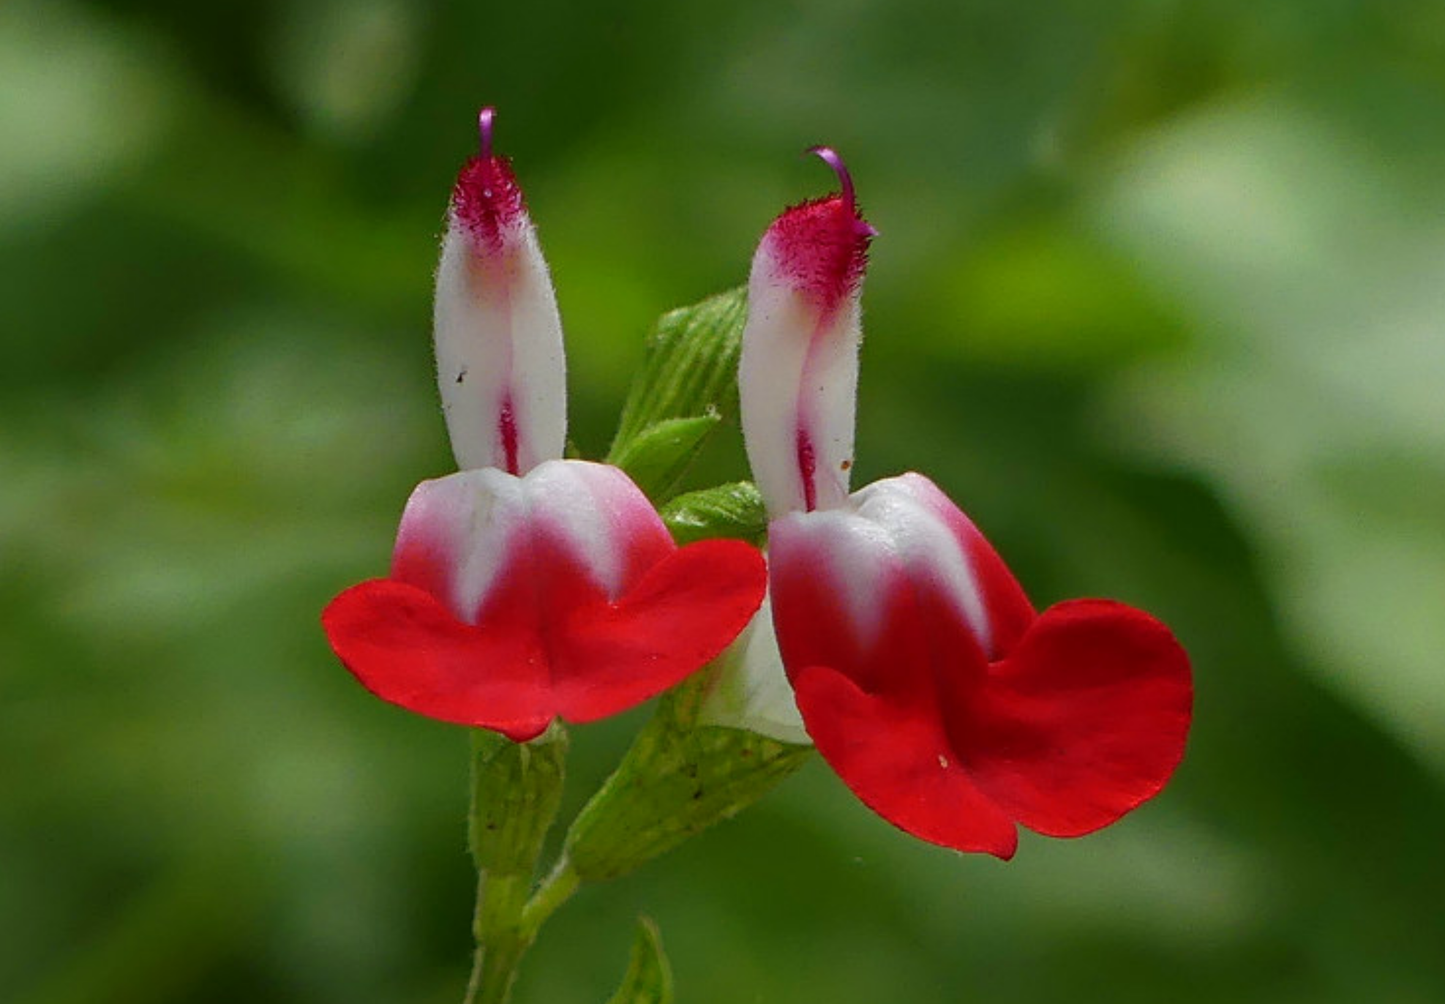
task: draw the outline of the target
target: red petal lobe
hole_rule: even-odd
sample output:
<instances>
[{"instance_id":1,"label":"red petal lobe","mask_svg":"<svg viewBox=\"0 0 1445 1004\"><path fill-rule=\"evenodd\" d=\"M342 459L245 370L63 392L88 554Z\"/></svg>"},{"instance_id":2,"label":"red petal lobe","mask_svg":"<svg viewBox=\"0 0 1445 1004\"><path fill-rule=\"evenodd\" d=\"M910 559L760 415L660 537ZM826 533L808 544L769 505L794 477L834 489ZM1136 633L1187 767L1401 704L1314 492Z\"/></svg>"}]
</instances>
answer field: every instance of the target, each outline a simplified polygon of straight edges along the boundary
<instances>
[{"instance_id":1,"label":"red petal lobe","mask_svg":"<svg viewBox=\"0 0 1445 1004\"><path fill-rule=\"evenodd\" d=\"M991 665L985 682L957 701L945 699L952 742L980 789L1023 826L1050 836L1078 836L1108 825L1161 790L1182 757L1191 714L1192 684L1187 655L1166 627L1146 613L1114 601L1074 599L1046 610L1005 658Z\"/></svg>"},{"instance_id":2,"label":"red petal lobe","mask_svg":"<svg viewBox=\"0 0 1445 1004\"><path fill-rule=\"evenodd\" d=\"M823 757L863 802L897 827L921 839L961 851L986 852L1006 860L1015 853L1018 835L1011 819L977 788L958 762L936 717L910 713L885 699L864 693L846 676L826 667L807 667L792 674L798 703L809 733Z\"/></svg>"},{"instance_id":3,"label":"red petal lobe","mask_svg":"<svg viewBox=\"0 0 1445 1004\"><path fill-rule=\"evenodd\" d=\"M484 630L461 623L434 596L416 587L383 578L354 585L335 598L322 614L323 626L338 657L366 688L383 699L417 713L448 722L493 729L522 742L544 732L552 717L545 660L530 625L495 621Z\"/></svg>"},{"instance_id":4,"label":"red petal lobe","mask_svg":"<svg viewBox=\"0 0 1445 1004\"><path fill-rule=\"evenodd\" d=\"M519 742L535 737L558 715L572 722L592 721L625 710L678 683L717 655L740 633L761 604L766 586L766 566L759 550L740 541L704 541L677 550L654 564L626 594L611 604L577 556L550 535L542 533L514 554L474 626L459 621L435 596L415 586L387 579L369 580L345 591L329 604L321 619L335 652L358 680L379 697L431 718L498 731Z\"/></svg>"},{"instance_id":5,"label":"red petal lobe","mask_svg":"<svg viewBox=\"0 0 1445 1004\"><path fill-rule=\"evenodd\" d=\"M617 603L580 606L566 613L564 628L553 636L551 650L555 701L562 716L572 722L591 721L619 712L676 684L722 652L747 624L763 601L767 577L764 559L757 549L740 541L708 540L680 548L651 568Z\"/></svg>"}]
</instances>

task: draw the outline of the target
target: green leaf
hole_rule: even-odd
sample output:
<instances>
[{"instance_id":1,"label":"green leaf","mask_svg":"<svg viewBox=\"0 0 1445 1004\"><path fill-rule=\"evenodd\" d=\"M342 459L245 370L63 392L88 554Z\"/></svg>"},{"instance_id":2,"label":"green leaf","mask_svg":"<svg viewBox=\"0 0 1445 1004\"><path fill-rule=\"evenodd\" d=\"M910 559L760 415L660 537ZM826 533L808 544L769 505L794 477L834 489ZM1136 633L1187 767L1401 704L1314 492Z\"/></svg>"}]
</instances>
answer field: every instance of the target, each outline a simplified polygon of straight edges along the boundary
<instances>
[{"instance_id":1,"label":"green leaf","mask_svg":"<svg viewBox=\"0 0 1445 1004\"><path fill-rule=\"evenodd\" d=\"M620 450L614 449L609 461L625 471L653 502L669 497L690 463L695 458L707 436L722 421L719 414L712 412L700 416L666 419L656 422L628 441Z\"/></svg>"},{"instance_id":2,"label":"green leaf","mask_svg":"<svg viewBox=\"0 0 1445 1004\"><path fill-rule=\"evenodd\" d=\"M683 494L672 499L661 508L661 515L678 544L685 544L704 539L727 538L759 542L767 529L767 513L761 494L752 482L735 482Z\"/></svg>"},{"instance_id":3,"label":"green leaf","mask_svg":"<svg viewBox=\"0 0 1445 1004\"><path fill-rule=\"evenodd\" d=\"M650 428L669 419L708 416L725 417L735 411L737 365L746 310L746 290L740 287L663 315L646 345L641 371L633 381L607 461L616 464Z\"/></svg>"},{"instance_id":4,"label":"green leaf","mask_svg":"<svg viewBox=\"0 0 1445 1004\"><path fill-rule=\"evenodd\" d=\"M670 1004L674 1001L673 977L664 952L659 931L654 921L647 917L640 917L627 971L619 988L607 1004Z\"/></svg>"},{"instance_id":5,"label":"green leaf","mask_svg":"<svg viewBox=\"0 0 1445 1004\"><path fill-rule=\"evenodd\" d=\"M785 744L747 731L695 724L709 676L704 671L663 698L652 720L642 729L618 768L576 818L567 836L565 854L573 871L584 881L606 880L623 875L757 801L800 767L812 753L812 747Z\"/></svg>"},{"instance_id":6,"label":"green leaf","mask_svg":"<svg viewBox=\"0 0 1445 1004\"><path fill-rule=\"evenodd\" d=\"M560 724L556 722L546 733L529 743L516 743L488 730L473 730L472 777L472 812L470 824L470 846L478 867L493 876L531 876L546 834L556 815L561 797L568 736Z\"/></svg>"}]
</instances>

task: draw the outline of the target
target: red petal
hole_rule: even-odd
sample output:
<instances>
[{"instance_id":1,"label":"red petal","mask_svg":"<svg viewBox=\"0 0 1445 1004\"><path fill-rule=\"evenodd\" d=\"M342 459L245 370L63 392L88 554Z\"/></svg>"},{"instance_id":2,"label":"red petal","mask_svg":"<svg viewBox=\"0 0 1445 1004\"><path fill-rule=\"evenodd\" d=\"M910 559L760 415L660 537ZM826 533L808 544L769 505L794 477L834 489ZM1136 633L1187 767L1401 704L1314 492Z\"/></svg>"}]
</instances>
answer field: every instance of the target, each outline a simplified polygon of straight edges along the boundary
<instances>
[{"instance_id":1,"label":"red petal","mask_svg":"<svg viewBox=\"0 0 1445 1004\"><path fill-rule=\"evenodd\" d=\"M707 540L681 548L657 564L616 604L599 603L574 608L551 640L554 699L561 715L571 722L586 722L614 714L670 688L722 652L740 634L762 602L766 586L766 565L759 550L740 541Z\"/></svg>"},{"instance_id":2,"label":"red petal","mask_svg":"<svg viewBox=\"0 0 1445 1004\"><path fill-rule=\"evenodd\" d=\"M1003 840L999 820L1017 822L1048 835L1073 837L1107 825L1160 790L1180 760L1189 723L1192 696L1188 658L1164 625L1138 610L1116 603L1094 600L1066 602L1027 622L1024 601L1009 603L999 636L1018 639L1004 657L989 664L944 581L913 571L891 552L868 550L866 536L842 537L833 551L818 551L830 538L779 523L771 569L776 633L808 732L845 783L879 814L916 836L962 850L986 850L1006 857L1013 845ZM877 620L876 629L860 630L857 606L835 579L836 566L865 575ZM1013 579L989 549L1000 582L1011 587ZM1000 588L993 594L1009 598L1012 590Z\"/></svg>"},{"instance_id":3,"label":"red petal","mask_svg":"<svg viewBox=\"0 0 1445 1004\"><path fill-rule=\"evenodd\" d=\"M519 742L543 732L553 717L545 666L535 633L499 624L483 629L460 623L434 596L416 587L384 578L358 584L337 596L323 612L323 626L338 657L366 688L381 698L423 715L460 724L492 728Z\"/></svg>"},{"instance_id":4,"label":"red petal","mask_svg":"<svg viewBox=\"0 0 1445 1004\"><path fill-rule=\"evenodd\" d=\"M1017 832L1008 815L983 794L961 767L937 718L910 712L886 699L863 693L849 677L826 667L807 667L792 674L799 708L818 750L849 787L868 806L896 826L924 840L963 851L986 852L1008 860L1017 846Z\"/></svg>"},{"instance_id":5,"label":"red petal","mask_svg":"<svg viewBox=\"0 0 1445 1004\"><path fill-rule=\"evenodd\" d=\"M807 552L789 551L789 559L772 563L773 612L780 645L808 733L827 762L862 801L894 825L922 839L963 851L984 851L1006 859L1014 853L1017 837L1013 821L978 789L951 746L939 702L939 677L981 681L985 670L984 655L948 598L918 588L885 562L874 572L880 606L880 629L869 645L860 644L848 609L840 599L835 585L807 562L792 559Z\"/></svg>"},{"instance_id":6,"label":"red petal","mask_svg":"<svg viewBox=\"0 0 1445 1004\"><path fill-rule=\"evenodd\" d=\"M541 532L513 553L473 627L462 623L426 590L392 580L370 580L341 593L323 613L323 623L335 651L350 671L374 694L419 714L449 722L494 729L519 742L537 736L557 715L574 722L590 721L625 710L674 685L716 656L740 633L763 600L767 571L760 551L740 541L703 541L675 551L648 571L616 604L611 603L567 544Z\"/></svg>"},{"instance_id":7,"label":"red petal","mask_svg":"<svg viewBox=\"0 0 1445 1004\"><path fill-rule=\"evenodd\" d=\"M1192 687L1188 657L1166 626L1142 611L1108 600L1076 600L1058 604L1043 613L1007 657L991 665L985 682L968 693L945 693L945 713L952 742L978 786L1008 814L1030 829L1050 836L1077 836L1102 828L1160 791L1181 759L1191 715Z\"/></svg>"}]
</instances>

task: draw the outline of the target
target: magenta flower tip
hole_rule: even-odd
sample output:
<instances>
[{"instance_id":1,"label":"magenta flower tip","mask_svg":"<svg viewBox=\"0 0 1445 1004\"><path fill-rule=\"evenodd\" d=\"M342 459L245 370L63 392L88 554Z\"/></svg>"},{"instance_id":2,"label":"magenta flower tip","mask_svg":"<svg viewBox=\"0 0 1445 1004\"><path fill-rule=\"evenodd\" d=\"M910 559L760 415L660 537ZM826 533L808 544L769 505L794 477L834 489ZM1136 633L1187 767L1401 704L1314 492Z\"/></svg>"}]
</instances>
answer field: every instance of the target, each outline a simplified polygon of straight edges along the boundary
<instances>
[{"instance_id":1,"label":"magenta flower tip","mask_svg":"<svg viewBox=\"0 0 1445 1004\"><path fill-rule=\"evenodd\" d=\"M478 112L478 125L480 140L480 157L485 158L492 156L492 135L495 116L495 108L491 106L485 106Z\"/></svg>"},{"instance_id":2,"label":"magenta flower tip","mask_svg":"<svg viewBox=\"0 0 1445 1004\"><path fill-rule=\"evenodd\" d=\"M505 242L505 234L525 219L522 194L507 158L496 154L493 148L495 107L485 106L478 113L479 153L464 163L453 190L452 210L457 220L466 226L477 247L489 248L492 253L499 252Z\"/></svg>"},{"instance_id":3,"label":"magenta flower tip","mask_svg":"<svg viewBox=\"0 0 1445 1004\"><path fill-rule=\"evenodd\" d=\"M841 156L831 147L824 145L816 145L808 149L807 153L815 155L821 159L832 169L839 180L842 190L842 196L850 209L856 209L855 191L851 177Z\"/></svg>"}]
</instances>

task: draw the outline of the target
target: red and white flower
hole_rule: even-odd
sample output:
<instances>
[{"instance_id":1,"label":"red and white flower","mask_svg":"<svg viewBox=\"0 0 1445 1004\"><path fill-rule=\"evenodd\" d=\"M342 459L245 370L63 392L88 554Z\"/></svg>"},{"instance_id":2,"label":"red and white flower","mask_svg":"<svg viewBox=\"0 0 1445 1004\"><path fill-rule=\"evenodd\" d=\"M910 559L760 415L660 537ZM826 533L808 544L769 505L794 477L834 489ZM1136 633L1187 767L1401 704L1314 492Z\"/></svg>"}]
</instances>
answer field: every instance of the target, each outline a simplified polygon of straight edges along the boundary
<instances>
[{"instance_id":1,"label":"red and white flower","mask_svg":"<svg viewBox=\"0 0 1445 1004\"><path fill-rule=\"evenodd\" d=\"M859 215L848 175L832 150L819 150L842 180L842 192L789 209L770 226L754 258L740 372L741 409L749 459L769 509L770 599L779 651L806 729L822 755L860 799L893 824L923 839L952 848L1010 857L1017 847L1017 824L1050 836L1076 836L1101 828L1159 792L1181 759L1191 714L1192 688L1188 657L1166 627L1143 611L1109 600L1068 600L1037 614L1005 564L965 514L926 477L912 472L848 493L860 325L859 292L872 231Z\"/></svg>"},{"instance_id":2,"label":"red and white flower","mask_svg":"<svg viewBox=\"0 0 1445 1004\"><path fill-rule=\"evenodd\" d=\"M440 392L459 472L417 486L402 515L389 577L360 583L335 597L322 616L333 650L359 681L380 697L428 717L495 730L521 742L541 734L555 717L580 723L620 712L681 681L726 648L760 607L767 574L759 551L738 541L706 541L678 548L642 491L619 468L562 458L565 439L565 376L561 326L549 276L510 163L491 151L492 112L481 112L481 151L463 167L452 194L436 288L435 337Z\"/></svg>"}]
</instances>

